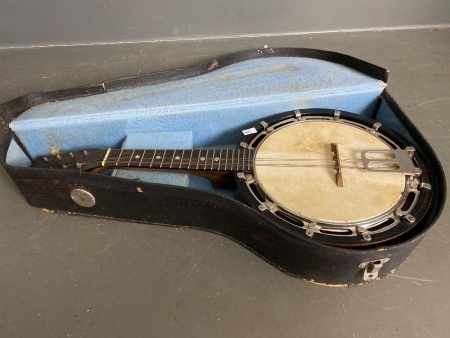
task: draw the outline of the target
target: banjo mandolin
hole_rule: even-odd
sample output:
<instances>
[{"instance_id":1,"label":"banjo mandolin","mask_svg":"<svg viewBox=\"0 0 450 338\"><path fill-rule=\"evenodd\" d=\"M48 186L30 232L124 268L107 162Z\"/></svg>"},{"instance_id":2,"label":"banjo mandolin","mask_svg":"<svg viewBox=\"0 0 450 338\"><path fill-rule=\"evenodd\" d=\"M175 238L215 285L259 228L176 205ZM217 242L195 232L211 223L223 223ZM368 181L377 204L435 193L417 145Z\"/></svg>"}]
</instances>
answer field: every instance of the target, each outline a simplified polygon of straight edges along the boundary
<instances>
[{"instance_id":1,"label":"banjo mandolin","mask_svg":"<svg viewBox=\"0 0 450 338\"><path fill-rule=\"evenodd\" d=\"M226 187L233 183L247 203L274 220L323 243L345 247L370 246L379 243L385 243L405 233L417 224L426 211L431 198L432 189L429 175L418 152L399 134L375 121L354 114L325 109L311 109L282 114L260 123L257 127L247 130L250 134L245 137L236 149L90 149L51 156L41 157L34 162L32 166L82 170L99 173L112 168L185 172L209 178L215 187Z\"/></svg>"}]
</instances>

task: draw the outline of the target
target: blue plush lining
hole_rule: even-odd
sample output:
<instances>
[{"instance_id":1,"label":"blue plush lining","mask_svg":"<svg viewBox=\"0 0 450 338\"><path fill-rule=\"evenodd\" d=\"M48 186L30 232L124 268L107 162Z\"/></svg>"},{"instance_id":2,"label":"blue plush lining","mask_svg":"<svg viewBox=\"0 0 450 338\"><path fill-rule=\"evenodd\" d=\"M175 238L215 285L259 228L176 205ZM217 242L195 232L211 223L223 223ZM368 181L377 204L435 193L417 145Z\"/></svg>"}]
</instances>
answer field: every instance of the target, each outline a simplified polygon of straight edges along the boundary
<instances>
[{"instance_id":1,"label":"blue plush lining","mask_svg":"<svg viewBox=\"0 0 450 338\"><path fill-rule=\"evenodd\" d=\"M64 152L89 147L102 147L119 146L128 134L153 132L192 131L194 146L210 146L218 143L223 144L237 143L242 135L240 130L270 115L295 109L315 107L339 109L367 115L372 112L377 98L384 88L384 83L349 68L326 61L304 58L277 57L240 62L197 77L156 85L124 90L60 102L43 104L32 108L13 121L10 126L33 158L47 154L53 149L60 149Z\"/></svg>"},{"instance_id":2,"label":"blue plush lining","mask_svg":"<svg viewBox=\"0 0 450 338\"><path fill-rule=\"evenodd\" d=\"M12 166L25 167L29 167L32 163L30 160L24 153L15 140L12 140L8 149L6 157L6 163Z\"/></svg>"}]
</instances>

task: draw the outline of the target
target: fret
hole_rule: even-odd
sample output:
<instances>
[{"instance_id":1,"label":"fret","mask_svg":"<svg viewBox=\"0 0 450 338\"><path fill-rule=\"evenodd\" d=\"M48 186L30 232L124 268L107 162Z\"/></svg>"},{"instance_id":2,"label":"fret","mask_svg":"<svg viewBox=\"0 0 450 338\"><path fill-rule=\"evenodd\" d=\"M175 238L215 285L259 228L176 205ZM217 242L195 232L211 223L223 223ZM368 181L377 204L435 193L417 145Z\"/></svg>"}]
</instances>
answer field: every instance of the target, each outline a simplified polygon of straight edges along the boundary
<instances>
[{"instance_id":1,"label":"fret","mask_svg":"<svg viewBox=\"0 0 450 338\"><path fill-rule=\"evenodd\" d=\"M231 152L231 159L230 170L234 170L234 149L232 149Z\"/></svg>"},{"instance_id":2,"label":"fret","mask_svg":"<svg viewBox=\"0 0 450 338\"><path fill-rule=\"evenodd\" d=\"M225 170L227 170L228 160L228 149L226 149L225 165Z\"/></svg>"},{"instance_id":3,"label":"fret","mask_svg":"<svg viewBox=\"0 0 450 338\"><path fill-rule=\"evenodd\" d=\"M236 170L239 170L239 165L240 161L239 163L240 155L240 149L238 149L237 152L238 156L237 159Z\"/></svg>"},{"instance_id":4,"label":"fret","mask_svg":"<svg viewBox=\"0 0 450 338\"><path fill-rule=\"evenodd\" d=\"M212 170L219 170L220 166L221 156L220 158L220 154L219 152L219 156L215 156L215 152L220 150L214 150L214 162L213 162L216 167L213 166Z\"/></svg>"},{"instance_id":5,"label":"fret","mask_svg":"<svg viewBox=\"0 0 450 338\"><path fill-rule=\"evenodd\" d=\"M150 163L149 167L152 167L153 166L154 158L155 160L156 150L153 151L152 159Z\"/></svg>"},{"instance_id":6,"label":"fret","mask_svg":"<svg viewBox=\"0 0 450 338\"><path fill-rule=\"evenodd\" d=\"M185 152L185 150L183 150L181 156L181 158L179 168L180 170L182 167L184 154Z\"/></svg>"},{"instance_id":7,"label":"fret","mask_svg":"<svg viewBox=\"0 0 450 338\"><path fill-rule=\"evenodd\" d=\"M188 168L189 170L191 165L192 159L192 157L194 150L191 150L190 152L190 156L188 166L187 170Z\"/></svg>"},{"instance_id":8,"label":"fret","mask_svg":"<svg viewBox=\"0 0 450 338\"><path fill-rule=\"evenodd\" d=\"M126 149L123 149L119 155L118 159L117 160L117 165L120 165L122 160L122 157L126 156Z\"/></svg>"},{"instance_id":9,"label":"fret","mask_svg":"<svg viewBox=\"0 0 450 338\"><path fill-rule=\"evenodd\" d=\"M172 158L171 159L169 168L172 168L175 155L175 152L172 153ZM169 156L170 158L170 155Z\"/></svg>"},{"instance_id":10,"label":"fret","mask_svg":"<svg viewBox=\"0 0 450 338\"><path fill-rule=\"evenodd\" d=\"M214 159L214 165L217 167L213 167L213 170L219 170L220 166L221 157L220 156L220 150L215 150L219 152L219 156L215 156Z\"/></svg>"},{"instance_id":11,"label":"fret","mask_svg":"<svg viewBox=\"0 0 450 338\"><path fill-rule=\"evenodd\" d=\"M239 156L239 160L237 166L237 170L243 170L242 166L245 159L245 154L242 149L238 149Z\"/></svg>"},{"instance_id":12,"label":"fret","mask_svg":"<svg viewBox=\"0 0 450 338\"><path fill-rule=\"evenodd\" d=\"M206 150L206 154L205 156L201 156L199 159L199 161L203 163L204 162L205 164L205 168L206 166L206 161L208 153L208 150Z\"/></svg>"},{"instance_id":13,"label":"fret","mask_svg":"<svg viewBox=\"0 0 450 338\"><path fill-rule=\"evenodd\" d=\"M119 162L119 166L127 165L128 164L128 160L130 152L130 149L124 149L124 150L122 154L121 158Z\"/></svg>"},{"instance_id":14,"label":"fret","mask_svg":"<svg viewBox=\"0 0 450 338\"><path fill-rule=\"evenodd\" d=\"M248 149L243 149L244 157L245 159L245 154L247 151L247 156L243 163L244 171L245 169L248 165L249 160L250 160L249 156Z\"/></svg>"},{"instance_id":15,"label":"fret","mask_svg":"<svg viewBox=\"0 0 450 338\"><path fill-rule=\"evenodd\" d=\"M130 156L127 166L129 167L135 151L134 148Z\"/></svg>"},{"instance_id":16,"label":"fret","mask_svg":"<svg viewBox=\"0 0 450 338\"><path fill-rule=\"evenodd\" d=\"M173 163L175 159L175 151L173 150L167 150L165 156L166 159L164 163L163 167L171 169L173 165Z\"/></svg>"},{"instance_id":17,"label":"fret","mask_svg":"<svg viewBox=\"0 0 450 338\"><path fill-rule=\"evenodd\" d=\"M208 156L208 150L209 152L208 148L206 151L206 155L204 159L205 164L204 165L204 169L206 169L207 162Z\"/></svg>"},{"instance_id":18,"label":"fret","mask_svg":"<svg viewBox=\"0 0 450 338\"><path fill-rule=\"evenodd\" d=\"M146 149L144 149L142 154L141 157L140 161L138 166L141 167L142 163L143 160L145 155Z\"/></svg>"},{"instance_id":19,"label":"fret","mask_svg":"<svg viewBox=\"0 0 450 338\"><path fill-rule=\"evenodd\" d=\"M220 170L220 166L222 159L222 149L220 149L219 156L219 161L217 170Z\"/></svg>"},{"instance_id":20,"label":"fret","mask_svg":"<svg viewBox=\"0 0 450 338\"><path fill-rule=\"evenodd\" d=\"M162 165L164 161L164 157L166 156L166 151L164 148L164 152L161 159L161 165L160 163L159 167L162 168Z\"/></svg>"},{"instance_id":21,"label":"fret","mask_svg":"<svg viewBox=\"0 0 450 338\"><path fill-rule=\"evenodd\" d=\"M124 149L121 149L121 150L118 156L117 160L115 164L117 166L122 155Z\"/></svg>"},{"instance_id":22,"label":"fret","mask_svg":"<svg viewBox=\"0 0 450 338\"><path fill-rule=\"evenodd\" d=\"M203 171L204 170L206 170L208 159L208 157L209 149L206 149L206 153L204 157L203 155L200 159L202 163L204 163Z\"/></svg>"},{"instance_id":23,"label":"fret","mask_svg":"<svg viewBox=\"0 0 450 338\"><path fill-rule=\"evenodd\" d=\"M175 155L175 151L169 150L167 150L165 155L166 157L171 158L169 168L172 168L173 163ZM168 161L165 163L163 164L167 165ZM169 154L172 152L172 155Z\"/></svg>"},{"instance_id":24,"label":"fret","mask_svg":"<svg viewBox=\"0 0 450 338\"><path fill-rule=\"evenodd\" d=\"M235 149L232 149L232 154L231 161L232 159L231 166L231 170L234 170L234 165L233 167L234 161L234 153Z\"/></svg>"},{"instance_id":25,"label":"fret","mask_svg":"<svg viewBox=\"0 0 450 338\"><path fill-rule=\"evenodd\" d=\"M201 149L199 149L197 157L197 166L194 168L198 170L198 166L200 163L200 156L202 152Z\"/></svg>"},{"instance_id":26,"label":"fret","mask_svg":"<svg viewBox=\"0 0 450 338\"><path fill-rule=\"evenodd\" d=\"M197 168L198 170L200 165L202 163L202 159L204 159L204 155L202 155L202 151L204 150L200 149L198 151L198 155L196 159L198 163Z\"/></svg>"},{"instance_id":27,"label":"fret","mask_svg":"<svg viewBox=\"0 0 450 338\"><path fill-rule=\"evenodd\" d=\"M105 163L105 165L113 165L115 164L115 160L114 160L116 156L114 154L118 153L118 150L112 149L108 152L106 160L104 161Z\"/></svg>"},{"instance_id":28,"label":"fret","mask_svg":"<svg viewBox=\"0 0 450 338\"><path fill-rule=\"evenodd\" d=\"M215 156L215 149L213 149L213 151L211 161L211 166L210 170L214 170L214 165L216 161Z\"/></svg>"},{"instance_id":29,"label":"fret","mask_svg":"<svg viewBox=\"0 0 450 338\"><path fill-rule=\"evenodd\" d=\"M111 152L111 148L108 148L105 154L101 163L102 166L105 166L106 161L107 162L110 152Z\"/></svg>"}]
</instances>

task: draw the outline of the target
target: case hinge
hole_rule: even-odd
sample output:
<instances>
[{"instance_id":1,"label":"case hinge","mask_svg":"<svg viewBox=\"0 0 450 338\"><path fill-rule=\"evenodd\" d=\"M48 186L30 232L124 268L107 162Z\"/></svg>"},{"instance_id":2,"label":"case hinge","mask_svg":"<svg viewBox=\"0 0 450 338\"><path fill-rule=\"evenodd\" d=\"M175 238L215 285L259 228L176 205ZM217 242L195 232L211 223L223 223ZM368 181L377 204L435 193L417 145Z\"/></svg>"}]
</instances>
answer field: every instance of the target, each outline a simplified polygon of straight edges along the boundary
<instances>
[{"instance_id":1,"label":"case hinge","mask_svg":"<svg viewBox=\"0 0 450 338\"><path fill-rule=\"evenodd\" d=\"M365 282L369 282L374 280L378 277L378 273L379 271L382 267L384 263L388 262L391 258L382 258L384 259L379 259L362 263L358 265L359 267L360 268L364 270L364 274L363 278Z\"/></svg>"}]
</instances>

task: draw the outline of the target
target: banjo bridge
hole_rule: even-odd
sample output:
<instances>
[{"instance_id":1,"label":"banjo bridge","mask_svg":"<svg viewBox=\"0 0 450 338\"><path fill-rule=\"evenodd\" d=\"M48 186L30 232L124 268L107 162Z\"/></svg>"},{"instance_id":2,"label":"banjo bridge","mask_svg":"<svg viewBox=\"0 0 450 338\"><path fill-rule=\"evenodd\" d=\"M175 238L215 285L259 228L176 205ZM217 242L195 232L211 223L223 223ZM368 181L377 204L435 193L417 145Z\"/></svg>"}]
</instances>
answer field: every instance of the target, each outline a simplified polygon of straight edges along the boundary
<instances>
[{"instance_id":1,"label":"banjo bridge","mask_svg":"<svg viewBox=\"0 0 450 338\"><path fill-rule=\"evenodd\" d=\"M410 175L417 176L421 174L421 168L416 167L410 155L413 151L410 147L406 149L372 150L365 150L361 152L361 158L364 169L376 172L393 172L402 173L405 175Z\"/></svg>"},{"instance_id":2,"label":"banjo bridge","mask_svg":"<svg viewBox=\"0 0 450 338\"><path fill-rule=\"evenodd\" d=\"M335 171L335 175L336 185L339 187L343 187L344 185L343 181L342 170L339 153L339 145L336 143L331 143L331 145L333 156L333 161L335 164L335 168L334 166Z\"/></svg>"}]
</instances>

